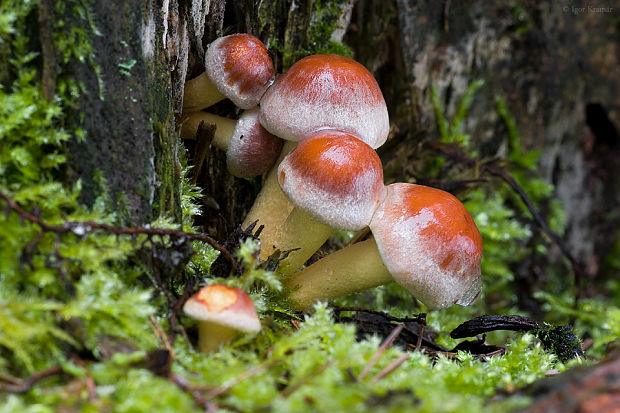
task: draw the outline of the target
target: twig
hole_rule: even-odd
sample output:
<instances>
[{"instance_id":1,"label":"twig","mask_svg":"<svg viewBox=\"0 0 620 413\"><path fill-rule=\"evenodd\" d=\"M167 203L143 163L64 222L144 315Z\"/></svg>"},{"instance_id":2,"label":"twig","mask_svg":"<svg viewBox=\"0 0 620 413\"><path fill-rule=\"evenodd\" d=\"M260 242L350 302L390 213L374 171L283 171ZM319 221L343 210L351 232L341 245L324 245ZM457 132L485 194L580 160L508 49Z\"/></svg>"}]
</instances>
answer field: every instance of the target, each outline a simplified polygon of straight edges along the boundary
<instances>
[{"instance_id":1,"label":"twig","mask_svg":"<svg viewBox=\"0 0 620 413\"><path fill-rule=\"evenodd\" d=\"M376 375L369 380L368 383L372 384L383 378L393 371L405 362L409 357L411 353L405 353L397 359L382 370Z\"/></svg>"},{"instance_id":2,"label":"twig","mask_svg":"<svg viewBox=\"0 0 620 413\"><path fill-rule=\"evenodd\" d=\"M148 318L149 323L155 335L160 342L163 346L169 353L172 360L175 361L177 358L173 347L168 337L154 315L150 315Z\"/></svg>"},{"instance_id":3,"label":"twig","mask_svg":"<svg viewBox=\"0 0 620 413\"><path fill-rule=\"evenodd\" d=\"M424 332L425 326L427 325L421 323L418 335L418 339L416 343L416 349L420 349L422 344L422 339Z\"/></svg>"},{"instance_id":4,"label":"twig","mask_svg":"<svg viewBox=\"0 0 620 413\"><path fill-rule=\"evenodd\" d=\"M401 318L392 316L389 314L379 311L362 308L354 307L332 307L333 311L338 313L347 311L356 312L363 312L367 313L381 316L391 321L399 322L404 323L411 322L415 322L421 324L426 324L426 313L422 313L413 318L409 317Z\"/></svg>"},{"instance_id":5,"label":"twig","mask_svg":"<svg viewBox=\"0 0 620 413\"><path fill-rule=\"evenodd\" d=\"M580 274L581 270L580 265L568 249L560 236L550 229L545 221L540 215L527 195L514 179L505 171L493 165L483 164L480 168L481 170L485 170L490 173L501 178L503 180L518 194L537 223L541 228L554 242L560 249L561 251L570 262L576 274Z\"/></svg>"},{"instance_id":6,"label":"twig","mask_svg":"<svg viewBox=\"0 0 620 413\"><path fill-rule=\"evenodd\" d=\"M212 411L212 403L206 398L201 394L200 389L197 388L190 383L188 381L185 377L173 373L169 375L169 379L174 383L182 390L190 394L194 400L195 403L206 411Z\"/></svg>"},{"instance_id":7,"label":"twig","mask_svg":"<svg viewBox=\"0 0 620 413\"><path fill-rule=\"evenodd\" d=\"M257 374L267 369L281 360L278 359L274 359L253 367L232 380L228 383L217 387L210 391L206 396L206 400L211 400L216 397L226 392L241 382L252 376Z\"/></svg>"},{"instance_id":8,"label":"twig","mask_svg":"<svg viewBox=\"0 0 620 413\"><path fill-rule=\"evenodd\" d=\"M53 232L57 234L72 233L78 236L82 236L101 230L118 235L127 235L134 236L143 234L149 237L155 236L168 237L206 242L228 259L231 263L234 271L237 266L236 261L230 252L211 237L205 234L189 233L179 230L159 228L154 228L149 226L123 227L118 227L108 224L90 221L83 221L79 222L71 221L67 221L60 225L53 225L45 223L39 218L33 214L26 211L19 206L14 200L0 190L0 197L6 201L10 209L17 213L20 217L37 225L44 231Z\"/></svg>"},{"instance_id":9,"label":"twig","mask_svg":"<svg viewBox=\"0 0 620 413\"><path fill-rule=\"evenodd\" d=\"M364 369L357 378L357 381L360 382L368 373L373 366L374 366L381 355L387 348L391 346L396 338L400 333L404 327L402 323L394 328L388 337L386 337L365 367Z\"/></svg>"},{"instance_id":10,"label":"twig","mask_svg":"<svg viewBox=\"0 0 620 413\"><path fill-rule=\"evenodd\" d=\"M45 370L40 371L23 380L18 381L10 380L13 383L9 384L0 384L0 391L15 393L23 393L27 392L31 389L33 385L42 380L49 377L59 374L63 372L62 368L60 366L56 366Z\"/></svg>"},{"instance_id":11,"label":"twig","mask_svg":"<svg viewBox=\"0 0 620 413\"><path fill-rule=\"evenodd\" d=\"M515 315L484 315L476 317L461 324L450 332L450 336L455 339L476 336L487 332L499 330L522 331L527 331L539 329L544 326L531 318Z\"/></svg>"},{"instance_id":12,"label":"twig","mask_svg":"<svg viewBox=\"0 0 620 413\"><path fill-rule=\"evenodd\" d=\"M201 121L198 126L196 134L196 142L193 163L195 165L192 174L191 182L195 184L198 179L208 150L214 137L216 127L215 123L209 123L205 124L205 122Z\"/></svg>"}]
</instances>

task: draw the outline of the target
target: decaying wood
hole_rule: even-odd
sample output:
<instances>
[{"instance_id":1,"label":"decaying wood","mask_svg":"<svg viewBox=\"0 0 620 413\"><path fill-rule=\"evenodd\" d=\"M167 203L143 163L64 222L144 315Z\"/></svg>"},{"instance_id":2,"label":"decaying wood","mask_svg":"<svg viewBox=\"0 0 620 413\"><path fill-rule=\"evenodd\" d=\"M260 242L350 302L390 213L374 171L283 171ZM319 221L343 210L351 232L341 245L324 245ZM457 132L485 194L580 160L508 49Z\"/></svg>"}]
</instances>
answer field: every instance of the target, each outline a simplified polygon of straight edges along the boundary
<instances>
[{"instance_id":1,"label":"decaying wood","mask_svg":"<svg viewBox=\"0 0 620 413\"><path fill-rule=\"evenodd\" d=\"M616 412L620 411L620 352L616 350L600 363L592 366L575 368L563 374L541 380L519 392L534 398L533 404L521 412L526 413L581 413Z\"/></svg>"}]
</instances>

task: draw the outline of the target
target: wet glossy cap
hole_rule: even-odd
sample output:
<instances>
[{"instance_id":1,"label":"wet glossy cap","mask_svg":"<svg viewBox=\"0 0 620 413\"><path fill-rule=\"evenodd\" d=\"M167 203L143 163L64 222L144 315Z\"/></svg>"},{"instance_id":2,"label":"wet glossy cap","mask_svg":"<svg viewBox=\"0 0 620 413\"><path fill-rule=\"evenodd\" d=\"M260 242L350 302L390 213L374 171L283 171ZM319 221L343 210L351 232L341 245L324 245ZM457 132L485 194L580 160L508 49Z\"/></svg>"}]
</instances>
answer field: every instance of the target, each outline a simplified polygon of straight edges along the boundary
<instances>
[{"instance_id":1,"label":"wet glossy cap","mask_svg":"<svg viewBox=\"0 0 620 413\"><path fill-rule=\"evenodd\" d=\"M247 34L234 34L217 39L209 45L205 55L205 70L207 75L221 93L230 99L240 108L247 109L257 106L261 98L273 80L274 76L274 70L272 61L264 44L254 36Z\"/></svg>"},{"instance_id":2,"label":"wet glossy cap","mask_svg":"<svg viewBox=\"0 0 620 413\"><path fill-rule=\"evenodd\" d=\"M282 189L294 204L320 221L332 227L340 229L357 230L368 225L375 210L385 194L382 165L378 155L370 146L353 136L342 132L332 131L323 131L300 143L281 163L278 169L278 181Z\"/></svg>"},{"instance_id":3,"label":"wet glossy cap","mask_svg":"<svg viewBox=\"0 0 620 413\"><path fill-rule=\"evenodd\" d=\"M256 332L260 331L261 327L253 302L245 292L237 288L234 288L219 284L215 284L204 287L190 298L184 305L183 310L189 316L200 321L207 321L243 332Z\"/></svg>"},{"instance_id":4,"label":"wet glossy cap","mask_svg":"<svg viewBox=\"0 0 620 413\"><path fill-rule=\"evenodd\" d=\"M338 130L349 133L361 139L373 148L381 146L387 138L389 131L389 119L385 101L377 82L369 71L359 63L346 57L335 55L312 55L299 60L284 74L279 76L263 97L260 104L261 110L260 119L264 127L272 133L286 140L301 141L325 129Z\"/></svg>"},{"instance_id":5,"label":"wet glossy cap","mask_svg":"<svg viewBox=\"0 0 620 413\"><path fill-rule=\"evenodd\" d=\"M235 176L248 178L259 175L270 170L280 153L283 145L283 140L270 133L260 125L258 118L258 109L254 108L246 111L241 115L236 125L227 149L227 166L230 173Z\"/></svg>"},{"instance_id":6,"label":"wet glossy cap","mask_svg":"<svg viewBox=\"0 0 620 413\"><path fill-rule=\"evenodd\" d=\"M397 282L430 308L443 308L454 304L469 305L476 301L481 291L481 275L482 239L472 217L462 203L452 195L442 190L414 184L398 183L388 186L385 199L376 212L370 225L384 264Z\"/></svg>"}]
</instances>

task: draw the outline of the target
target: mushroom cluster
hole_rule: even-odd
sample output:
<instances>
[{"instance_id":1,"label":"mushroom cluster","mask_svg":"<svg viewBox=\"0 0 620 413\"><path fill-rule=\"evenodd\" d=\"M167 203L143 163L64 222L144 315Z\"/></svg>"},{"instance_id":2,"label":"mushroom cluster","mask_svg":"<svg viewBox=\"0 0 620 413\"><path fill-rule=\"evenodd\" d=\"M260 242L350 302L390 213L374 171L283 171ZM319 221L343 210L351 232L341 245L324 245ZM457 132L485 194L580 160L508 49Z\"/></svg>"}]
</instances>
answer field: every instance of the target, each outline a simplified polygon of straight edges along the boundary
<instances>
[{"instance_id":1,"label":"mushroom cluster","mask_svg":"<svg viewBox=\"0 0 620 413\"><path fill-rule=\"evenodd\" d=\"M257 221L262 226L260 258L264 260L276 251L289 252L280 262L280 269L299 309L306 309L319 300L329 300L343 295L395 281L430 308L442 308L454 304L469 305L479 297L481 290L480 266L483 242L473 219L462 203L449 193L420 185L400 183L384 186L382 164L375 150L388 139L389 121L385 99L374 77L364 66L349 58L333 55L312 55L299 60L285 73L274 78L273 65L265 47L258 39L244 33L219 38L208 47L204 74L186 83L182 135L191 139L202 121L216 123L214 145L227 150L228 167L235 176L254 176L269 171L262 189L244 222L246 227ZM373 234L367 240L350 245L323 258L301 271L297 271L320 247L336 229L358 230L369 227ZM227 96L238 106L246 110L237 122L200 111ZM186 305L187 313L198 307L193 298Z\"/></svg>"}]
</instances>

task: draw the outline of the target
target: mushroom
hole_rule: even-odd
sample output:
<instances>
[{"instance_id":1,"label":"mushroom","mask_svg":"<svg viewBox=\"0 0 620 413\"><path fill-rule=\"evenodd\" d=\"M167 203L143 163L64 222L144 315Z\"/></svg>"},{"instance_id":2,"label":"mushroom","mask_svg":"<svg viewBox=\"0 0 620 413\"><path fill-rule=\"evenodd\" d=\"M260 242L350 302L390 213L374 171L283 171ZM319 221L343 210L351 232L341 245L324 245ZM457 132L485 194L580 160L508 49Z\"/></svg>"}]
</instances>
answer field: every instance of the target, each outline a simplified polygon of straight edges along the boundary
<instances>
[{"instance_id":1,"label":"mushroom","mask_svg":"<svg viewBox=\"0 0 620 413\"><path fill-rule=\"evenodd\" d=\"M248 295L240 289L217 284L204 287L190 298L184 305L183 310L189 316L197 320L199 325L199 339L198 346L200 351L204 353L212 352L231 340L240 332L249 333L258 333L262 328L252 301Z\"/></svg>"},{"instance_id":2,"label":"mushroom","mask_svg":"<svg viewBox=\"0 0 620 413\"><path fill-rule=\"evenodd\" d=\"M272 244L265 246L268 252L271 248L283 251L298 248L290 253L280 264L281 273L287 274L299 268L327 239L334 229L357 230L361 229L369 224L375 210L385 195L382 166L380 159L374 150L367 144L352 135L338 131L322 131L299 144L278 166L278 181L283 191L295 206L282 226L278 230Z\"/></svg>"},{"instance_id":3,"label":"mushroom","mask_svg":"<svg viewBox=\"0 0 620 413\"><path fill-rule=\"evenodd\" d=\"M482 239L473 219L462 203L452 195L438 189L413 184L398 183L387 186L387 195L374 214L370 226L374 236L367 240L351 245L324 258L296 274L286 285L293 290L289 297L298 303L299 309L306 309L318 300L329 300L351 293L395 281L431 309L448 307L453 304L469 305L476 301L481 291L481 273Z\"/></svg>"},{"instance_id":4,"label":"mushroom","mask_svg":"<svg viewBox=\"0 0 620 413\"><path fill-rule=\"evenodd\" d=\"M266 131L258 121L258 109L254 108L243 112L238 121L200 111L191 113L185 116L181 130L181 138L194 139L200 122L215 123L217 124L211 145L227 152L227 166L230 173L235 176L247 178L259 175L269 170L272 166L282 150L283 140Z\"/></svg>"},{"instance_id":5,"label":"mushroom","mask_svg":"<svg viewBox=\"0 0 620 413\"><path fill-rule=\"evenodd\" d=\"M260 40L250 34L234 34L217 39L209 45L205 54L205 72L197 77L186 82L184 89L183 112L187 113L208 107L227 97L241 109L249 109L257 106L261 98L274 79L274 70L272 61L266 48Z\"/></svg>"},{"instance_id":6,"label":"mushroom","mask_svg":"<svg viewBox=\"0 0 620 413\"><path fill-rule=\"evenodd\" d=\"M372 148L377 148L386 141L389 131L389 121L387 109L381 90L371 73L361 64L351 59L335 55L312 55L304 58L295 63L285 74L279 75L260 101L260 121L265 128L276 136L295 142L302 141L323 130L337 130L348 133L367 143ZM265 226L260 237L263 245L272 245L277 230L292 210L292 206L278 187L276 171L271 171L256 202L248 214L243 224L247 226L257 220ZM267 250L261 249L261 258L265 259L269 254ZM290 150L294 146L285 144L285 148Z\"/></svg>"},{"instance_id":7,"label":"mushroom","mask_svg":"<svg viewBox=\"0 0 620 413\"><path fill-rule=\"evenodd\" d=\"M352 59L337 55L310 55L296 62L286 73L279 76L261 99L260 122L270 132L286 140L302 141L324 129L338 130L352 134L362 140L375 149L384 143L389 133L389 120L386 103L376 80L364 66Z\"/></svg>"}]
</instances>

